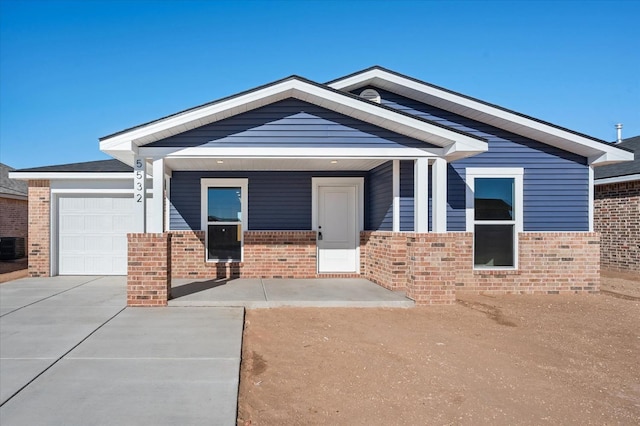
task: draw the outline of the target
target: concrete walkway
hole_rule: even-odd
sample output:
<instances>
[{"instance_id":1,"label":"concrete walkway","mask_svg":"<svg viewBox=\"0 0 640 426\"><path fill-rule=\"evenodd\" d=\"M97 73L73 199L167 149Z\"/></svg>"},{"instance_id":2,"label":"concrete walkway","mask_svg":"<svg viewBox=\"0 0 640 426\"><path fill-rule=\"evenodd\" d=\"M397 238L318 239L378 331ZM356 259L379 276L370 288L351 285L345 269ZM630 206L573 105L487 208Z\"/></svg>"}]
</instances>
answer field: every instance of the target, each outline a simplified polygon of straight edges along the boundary
<instances>
[{"instance_id":1,"label":"concrete walkway","mask_svg":"<svg viewBox=\"0 0 640 426\"><path fill-rule=\"evenodd\" d=\"M389 291L365 279L333 279L236 279L228 281L222 280L203 280L173 279L172 284L172 298L169 302L169 306L240 306L248 308L305 307L411 307L415 304L401 293Z\"/></svg>"},{"instance_id":2,"label":"concrete walkway","mask_svg":"<svg viewBox=\"0 0 640 426\"><path fill-rule=\"evenodd\" d=\"M0 284L0 425L76 425L99 424L153 425L200 424L235 425L244 310L239 308L125 308L125 277L55 277L43 279L24 279Z\"/></svg>"}]
</instances>

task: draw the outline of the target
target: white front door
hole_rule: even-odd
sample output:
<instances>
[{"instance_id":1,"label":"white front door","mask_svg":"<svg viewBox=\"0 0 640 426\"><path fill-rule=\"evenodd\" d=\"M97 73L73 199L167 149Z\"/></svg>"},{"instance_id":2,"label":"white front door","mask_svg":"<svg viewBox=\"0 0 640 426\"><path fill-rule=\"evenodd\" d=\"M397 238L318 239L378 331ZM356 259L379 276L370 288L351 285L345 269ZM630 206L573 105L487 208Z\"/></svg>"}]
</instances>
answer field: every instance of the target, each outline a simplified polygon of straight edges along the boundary
<instances>
[{"instance_id":1,"label":"white front door","mask_svg":"<svg viewBox=\"0 0 640 426\"><path fill-rule=\"evenodd\" d=\"M317 189L318 204L317 223L318 273L355 273L359 271L358 246L359 237L358 220L358 196L357 185L333 186L329 184L325 185L320 184Z\"/></svg>"}]
</instances>

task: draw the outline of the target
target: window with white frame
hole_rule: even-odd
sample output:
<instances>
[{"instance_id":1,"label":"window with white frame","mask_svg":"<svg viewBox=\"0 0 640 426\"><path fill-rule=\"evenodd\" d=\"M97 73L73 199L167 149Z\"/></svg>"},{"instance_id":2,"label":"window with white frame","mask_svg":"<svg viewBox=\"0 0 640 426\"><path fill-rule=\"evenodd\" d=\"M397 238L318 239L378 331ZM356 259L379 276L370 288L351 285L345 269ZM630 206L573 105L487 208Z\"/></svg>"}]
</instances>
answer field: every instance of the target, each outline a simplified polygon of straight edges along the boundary
<instances>
[{"instance_id":1,"label":"window with white frame","mask_svg":"<svg viewBox=\"0 0 640 426\"><path fill-rule=\"evenodd\" d=\"M481 269L517 268L517 262L518 254L517 249L518 233L523 231L523 178L524 170L520 168L467 168L466 173L467 188L466 207L467 231L472 231L474 235L474 267Z\"/></svg>"},{"instance_id":2,"label":"window with white frame","mask_svg":"<svg viewBox=\"0 0 640 426\"><path fill-rule=\"evenodd\" d=\"M243 231L247 225L247 179L201 179L201 216L202 228L205 232L206 252L206 261L219 262L241 261L243 249Z\"/></svg>"}]
</instances>

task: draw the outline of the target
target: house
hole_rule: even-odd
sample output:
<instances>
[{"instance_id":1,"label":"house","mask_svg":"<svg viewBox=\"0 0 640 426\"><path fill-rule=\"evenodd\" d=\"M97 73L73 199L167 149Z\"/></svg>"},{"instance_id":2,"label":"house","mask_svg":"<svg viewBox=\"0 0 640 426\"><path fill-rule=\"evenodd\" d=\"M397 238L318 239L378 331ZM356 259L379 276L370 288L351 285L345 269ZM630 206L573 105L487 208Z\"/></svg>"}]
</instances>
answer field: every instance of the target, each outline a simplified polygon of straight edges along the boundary
<instances>
[{"instance_id":1,"label":"house","mask_svg":"<svg viewBox=\"0 0 640 426\"><path fill-rule=\"evenodd\" d=\"M629 149L635 153L635 158L634 162L617 163L595 169L595 230L601 234L601 267L607 270L625 272L640 272L640 135L622 141L617 147Z\"/></svg>"},{"instance_id":2,"label":"house","mask_svg":"<svg viewBox=\"0 0 640 426\"><path fill-rule=\"evenodd\" d=\"M9 178L9 172L15 170L4 164L0 163L0 259L13 259L15 254L19 253L23 254L28 232L28 210L27 183L22 181Z\"/></svg>"},{"instance_id":3,"label":"house","mask_svg":"<svg viewBox=\"0 0 640 426\"><path fill-rule=\"evenodd\" d=\"M128 305L167 305L172 278L249 277L278 278L363 277L392 290L402 290L418 304L454 303L456 292L537 293L597 292L599 285L599 240L593 229L593 168L631 160L634 154L603 141L376 66L321 84L296 75L100 138L100 150L116 160L14 171L14 177L29 181L30 215L30 276L65 274L128 274Z\"/></svg>"}]
</instances>

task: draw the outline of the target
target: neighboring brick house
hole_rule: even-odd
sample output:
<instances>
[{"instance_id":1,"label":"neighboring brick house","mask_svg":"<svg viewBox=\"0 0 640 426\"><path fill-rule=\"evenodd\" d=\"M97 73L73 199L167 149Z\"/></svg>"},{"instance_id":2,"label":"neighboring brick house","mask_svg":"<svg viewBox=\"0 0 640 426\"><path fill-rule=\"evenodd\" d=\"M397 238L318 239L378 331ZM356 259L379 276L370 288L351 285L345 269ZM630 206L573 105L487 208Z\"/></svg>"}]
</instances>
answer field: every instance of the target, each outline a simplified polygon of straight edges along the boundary
<instances>
[{"instance_id":1,"label":"neighboring brick house","mask_svg":"<svg viewBox=\"0 0 640 426\"><path fill-rule=\"evenodd\" d=\"M8 173L14 169L4 164L0 163L0 238L16 237L25 239L25 244L28 234L28 190L27 183L19 180L9 178Z\"/></svg>"},{"instance_id":2,"label":"neighboring brick house","mask_svg":"<svg viewBox=\"0 0 640 426\"><path fill-rule=\"evenodd\" d=\"M606 270L626 272L640 272L640 135L622 141L617 147L628 149L635 153L635 161L604 166L595 170L595 230L601 234L601 267Z\"/></svg>"},{"instance_id":3,"label":"neighboring brick house","mask_svg":"<svg viewBox=\"0 0 640 426\"><path fill-rule=\"evenodd\" d=\"M599 240L593 229L593 168L632 160L633 154L600 140L379 67L373 67L324 84L293 76L101 138L100 149L117 160L20 170L11 176L29 181L33 230L30 248L30 275L81 274L128 274L128 305L165 305L170 297L172 278L276 278L363 277L389 289L402 290L419 304L453 304L457 292L570 294L599 291Z\"/></svg>"}]
</instances>

